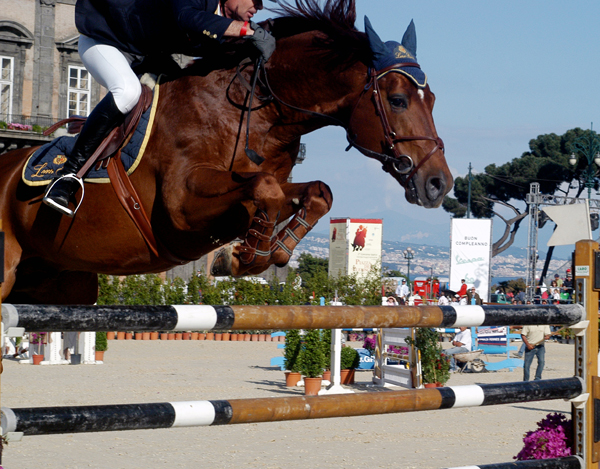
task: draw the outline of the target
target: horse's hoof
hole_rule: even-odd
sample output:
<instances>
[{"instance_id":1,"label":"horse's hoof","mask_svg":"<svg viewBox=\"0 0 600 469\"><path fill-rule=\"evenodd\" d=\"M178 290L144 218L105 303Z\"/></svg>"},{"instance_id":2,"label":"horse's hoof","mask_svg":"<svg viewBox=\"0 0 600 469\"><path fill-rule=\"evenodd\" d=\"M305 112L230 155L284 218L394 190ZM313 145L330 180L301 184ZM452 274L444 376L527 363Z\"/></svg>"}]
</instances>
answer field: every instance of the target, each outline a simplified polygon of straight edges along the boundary
<instances>
[{"instance_id":1,"label":"horse's hoof","mask_svg":"<svg viewBox=\"0 0 600 469\"><path fill-rule=\"evenodd\" d=\"M211 275L216 276L232 276L232 256L233 246L231 244L221 248L215 255L213 261L211 265Z\"/></svg>"}]
</instances>

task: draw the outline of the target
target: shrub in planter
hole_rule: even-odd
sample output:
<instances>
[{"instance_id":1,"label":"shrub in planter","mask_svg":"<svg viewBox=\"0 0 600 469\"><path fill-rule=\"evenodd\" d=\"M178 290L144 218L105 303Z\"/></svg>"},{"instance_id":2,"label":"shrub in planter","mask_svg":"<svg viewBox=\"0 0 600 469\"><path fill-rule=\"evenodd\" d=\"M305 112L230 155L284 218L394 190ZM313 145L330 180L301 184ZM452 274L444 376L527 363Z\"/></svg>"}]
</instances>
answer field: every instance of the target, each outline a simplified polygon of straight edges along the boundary
<instances>
[{"instance_id":1,"label":"shrub in planter","mask_svg":"<svg viewBox=\"0 0 600 469\"><path fill-rule=\"evenodd\" d=\"M329 329L322 329L320 335L320 343L321 349L323 356L323 368L328 371L331 367L331 343L332 331Z\"/></svg>"},{"instance_id":2,"label":"shrub in planter","mask_svg":"<svg viewBox=\"0 0 600 469\"><path fill-rule=\"evenodd\" d=\"M299 366L300 367L301 339L299 329L288 330L286 334L286 340L284 350L284 361L285 369L292 372L300 372Z\"/></svg>"},{"instance_id":3,"label":"shrub in planter","mask_svg":"<svg viewBox=\"0 0 600 469\"><path fill-rule=\"evenodd\" d=\"M357 369L360 363L360 358L357 350L351 347L345 346L341 348L341 362L340 369Z\"/></svg>"},{"instance_id":4,"label":"shrub in planter","mask_svg":"<svg viewBox=\"0 0 600 469\"><path fill-rule=\"evenodd\" d=\"M99 331L96 334L95 347L95 351L106 351L108 347L107 332L103 332Z\"/></svg>"},{"instance_id":5,"label":"shrub in planter","mask_svg":"<svg viewBox=\"0 0 600 469\"><path fill-rule=\"evenodd\" d=\"M438 332L431 328L417 328L415 335L415 339L410 338L406 338L406 342L410 345L414 345L420 352L421 356L421 365L423 382L426 384L438 383L445 384L450 377L449 366L450 368L449 359L443 353L439 338Z\"/></svg>"},{"instance_id":6,"label":"shrub in planter","mask_svg":"<svg viewBox=\"0 0 600 469\"><path fill-rule=\"evenodd\" d=\"M550 459L570 456L572 453L573 442L572 437L573 432L572 423L564 414L554 413L550 413L543 419L537 423L537 429L526 433L523 440L524 444L523 448L514 459L521 460L529 460Z\"/></svg>"},{"instance_id":7,"label":"shrub in planter","mask_svg":"<svg viewBox=\"0 0 600 469\"><path fill-rule=\"evenodd\" d=\"M305 377L312 378L322 377L323 367L324 360L321 345L321 334L319 330L311 330L305 335L304 344L300 356L300 371Z\"/></svg>"}]
</instances>

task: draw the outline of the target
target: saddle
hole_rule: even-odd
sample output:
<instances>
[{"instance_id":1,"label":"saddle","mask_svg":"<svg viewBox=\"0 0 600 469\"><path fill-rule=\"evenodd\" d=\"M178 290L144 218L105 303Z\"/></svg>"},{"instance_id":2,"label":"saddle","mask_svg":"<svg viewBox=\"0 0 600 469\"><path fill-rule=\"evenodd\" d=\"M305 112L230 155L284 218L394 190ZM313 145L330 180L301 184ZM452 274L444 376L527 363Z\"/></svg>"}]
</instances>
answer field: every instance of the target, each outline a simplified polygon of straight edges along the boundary
<instances>
[{"instance_id":1,"label":"saddle","mask_svg":"<svg viewBox=\"0 0 600 469\"><path fill-rule=\"evenodd\" d=\"M138 229L153 253L158 256L157 242L153 234L151 225L140 199L127 174L120 157L121 151L128 143L142 115L152 104L153 94L148 86L142 84L142 93L138 102L134 108L126 117L123 123L114 129L110 133L76 175L81 179L93 166L106 168L113 188L120 202ZM50 135L60 127L70 123L69 133L78 133L87 118L79 117L72 117L60 121L47 129L43 135Z\"/></svg>"}]
</instances>

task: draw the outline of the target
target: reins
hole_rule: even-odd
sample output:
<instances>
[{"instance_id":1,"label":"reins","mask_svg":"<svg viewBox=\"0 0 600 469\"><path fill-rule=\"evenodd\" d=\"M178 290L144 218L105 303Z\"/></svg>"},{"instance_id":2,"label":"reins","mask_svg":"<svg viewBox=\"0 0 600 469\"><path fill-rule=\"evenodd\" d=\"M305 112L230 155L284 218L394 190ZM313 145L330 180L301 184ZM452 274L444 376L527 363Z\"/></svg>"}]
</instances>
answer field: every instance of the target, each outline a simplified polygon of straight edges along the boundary
<instances>
[{"instance_id":1,"label":"reins","mask_svg":"<svg viewBox=\"0 0 600 469\"><path fill-rule=\"evenodd\" d=\"M271 96L259 98L268 101L273 100L290 109L312 117L324 119L344 128L346 132L346 136L349 144L346 151L353 147L362 153L379 161L384 165L384 170L388 171L384 164L391 163L393 170L401 176L400 183L405 189L411 180L417 172L433 155L439 149L443 151L444 147L442 139L438 137L422 136L398 136L391 126L382 101L378 80L384 75L401 67L420 67L415 63L400 63L378 71L370 68L368 72L367 83L363 89L352 111L348 125L339 119L322 113L301 108L288 103L279 98L272 88L268 79L267 71L263 63L256 63L251 89L245 79L241 80L240 68L242 64L238 66L237 75L248 91L252 93L248 109L248 123L252 104L252 98L258 73L262 69L264 80L264 84ZM384 132L385 141L393 156L367 149L356 143L356 135L352 133L350 127L354 113L362 99L371 88L373 92L373 99L376 111L379 116ZM412 158L408 155L403 154L395 147L400 141L429 140L435 142L434 148L415 166ZM248 142L249 125L247 125L246 143ZM247 143L246 144L246 152L248 155Z\"/></svg>"}]
</instances>

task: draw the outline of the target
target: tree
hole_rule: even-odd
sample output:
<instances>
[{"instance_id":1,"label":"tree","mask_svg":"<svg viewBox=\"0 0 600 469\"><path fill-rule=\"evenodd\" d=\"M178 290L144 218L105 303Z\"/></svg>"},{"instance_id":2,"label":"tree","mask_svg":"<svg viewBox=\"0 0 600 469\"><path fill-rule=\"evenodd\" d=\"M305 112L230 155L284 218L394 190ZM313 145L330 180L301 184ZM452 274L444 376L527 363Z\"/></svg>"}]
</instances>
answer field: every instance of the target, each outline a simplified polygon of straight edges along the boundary
<instances>
[{"instance_id":1,"label":"tree","mask_svg":"<svg viewBox=\"0 0 600 469\"><path fill-rule=\"evenodd\" d=\"M471 180L471 213L476 218L489 218L496 216L506 224L502 237L493 244L493 256L498 255L512 245L519 227L528 214L527 196L532 182L539 182L541 194L579 197L585 188L585 172L587 165L585 158L579 158L577 165L573 169L568 163L574 141L592 131L575 128L560 136L553 134L540 135L529 142L529 151L507 163L497 166L493 164L487 166L483 173L474 175ZM442 207L456 218L465 217L468 198L468 176L455 178L454 198L446 196ZM511 219L501 215L496 208L496 204L510 209L515 214ZM593 186L598 187L599 180L596 176Z\"/></svg>"},{"instance_id":2,"label":"tree","mask_svg":"<svg viewBox=\"0 0 600 469\"><path fill-rule=\"evenodd\" d=\"M298 259L298 267L297 271L302 278L304 284L306 284L311 278L319 273L325 273L327 276L328 268L328 259L324 259L315 257L307 253L302 253Z\"/></svg>"}]
</instances>

